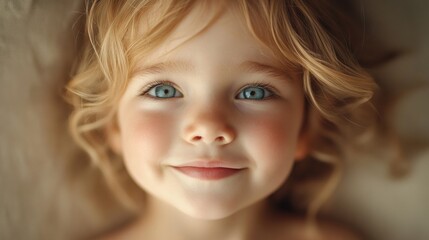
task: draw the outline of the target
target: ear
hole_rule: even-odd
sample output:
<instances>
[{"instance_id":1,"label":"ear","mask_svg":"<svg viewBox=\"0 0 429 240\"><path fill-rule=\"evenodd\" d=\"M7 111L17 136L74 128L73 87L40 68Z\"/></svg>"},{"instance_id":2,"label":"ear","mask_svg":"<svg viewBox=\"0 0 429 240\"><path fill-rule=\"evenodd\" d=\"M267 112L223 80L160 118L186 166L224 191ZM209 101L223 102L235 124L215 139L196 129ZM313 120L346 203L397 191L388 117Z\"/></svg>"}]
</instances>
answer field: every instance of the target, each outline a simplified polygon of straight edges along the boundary
<instances>
[{"instance_id":1,"label":"ear","mask_svg":"<svg viewBox=\"0 0 429 240\"><path fill-rule=\"evenodd\" d=\"M295 152L295 160L297 161L304 160L307 156L310 150L310 143L311 135L314 123L315 118L316 119L314 115L315 113L313 108L311 108L308 102L305 102L305 104L302 123L298 138L297 144Z\"/></svg>"},{"instance_id":2,"label":"ear","mask_svg":"<svg viewBox=\"0 0 429 240\"><path fill-rule=\"evenodd\" d=\"M299 137L298 140L295 153L295 160L298 161L302 160L308 155L309 149L309 137L307 133L308 132L302 131L304 132L301 132Z\"/></svg>"},{"instance_id":3,"label":"ear","mask_svg":"<svg viewBox=\"0 0 429 240\"><path fill-rule=\"evenodd\" d=\"M113 118L106 126L105 130L105 134L107 139L107 143L111 150L115 153L119 155L123 154L122 153L122 142L120 129L118 124L116 118Z\"/></svg>"}]
</instances>

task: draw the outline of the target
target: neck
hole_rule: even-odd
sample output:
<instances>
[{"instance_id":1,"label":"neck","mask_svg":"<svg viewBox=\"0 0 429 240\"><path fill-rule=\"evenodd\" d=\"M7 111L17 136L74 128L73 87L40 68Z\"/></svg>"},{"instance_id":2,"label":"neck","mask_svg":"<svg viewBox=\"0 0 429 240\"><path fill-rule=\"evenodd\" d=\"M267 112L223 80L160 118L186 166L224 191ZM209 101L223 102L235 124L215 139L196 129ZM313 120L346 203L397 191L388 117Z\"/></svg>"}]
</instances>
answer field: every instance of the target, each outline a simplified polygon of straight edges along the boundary
<instances>
[{"instance_id":1,"label":"neck","mask_svg":"<svg viewBox=\"0 0 429 240\"><path fill-rule=\"evenodd\" d=\"M171 206L156 199L150 197L146 203L146 207L142 218L136 223L136 227L146 239L208 239L206 240L215 239L250 239L256 236L259 231L268 217L267 213L269 209L266 201L263 201L241 210L223 219L213 220L195 219L185 214Z\"/></svg>"}]
</instances>

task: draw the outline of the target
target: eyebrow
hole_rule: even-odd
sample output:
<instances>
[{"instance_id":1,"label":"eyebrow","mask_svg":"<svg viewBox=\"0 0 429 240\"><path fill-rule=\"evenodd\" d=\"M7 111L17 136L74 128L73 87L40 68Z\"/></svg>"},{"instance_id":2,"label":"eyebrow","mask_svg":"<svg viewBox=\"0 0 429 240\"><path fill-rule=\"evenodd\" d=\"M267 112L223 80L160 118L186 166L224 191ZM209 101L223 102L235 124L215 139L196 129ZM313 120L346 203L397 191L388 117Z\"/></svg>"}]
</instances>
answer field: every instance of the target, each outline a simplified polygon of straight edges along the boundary
<instances>
[{"instance_id":1,"label":"eyebrow","mask_svg":"<svg viewBox=\"0 0 429 240\"><path fill-rule=\"evenodd\" d=\"M180 60L178 61L169 61L157 63L149 66L145 66L140 68L138 68L134 71L133 75L157 74L167 71L178 72L190 72L195 70L195 67L191 63L187 61Z\"/></svg>"},{"instance_id":2,"label":"eyebrow","mask_svg":"<svg viewBox=\"0 0 429 240\"><path fill-rule=\"evenodd\" d=\"M176 61L169 61L157 63L151 65L138 68L134 71L133 75L137 75L156 74L162 73L166 71L175 72L190 72L195 71L195 66L191 62L182 60ZM239 65L238 69L245 72L254 73L258 73L263 74L277 78L287 78L289 79L293 77L293 74L289 73L285 70L280 69L280 68L265 64L253 61L245 61Z\"/></svg>"},{"instance_id":3,"label":"eyebrow","mask_svg":"<svg viewBox=\"0 0 429 240\"><path fill-rule=\"evenodd\" d=\"M285 78L290 79L293 77L293 73L289 73L288 71L280 69L280 68L265 64L259 63L260 62L249 61L248 61L241 63L239 68L245 72L256 73L267 74L265 75L271 76L277 78Z\"/></svg>"}]
</instances>

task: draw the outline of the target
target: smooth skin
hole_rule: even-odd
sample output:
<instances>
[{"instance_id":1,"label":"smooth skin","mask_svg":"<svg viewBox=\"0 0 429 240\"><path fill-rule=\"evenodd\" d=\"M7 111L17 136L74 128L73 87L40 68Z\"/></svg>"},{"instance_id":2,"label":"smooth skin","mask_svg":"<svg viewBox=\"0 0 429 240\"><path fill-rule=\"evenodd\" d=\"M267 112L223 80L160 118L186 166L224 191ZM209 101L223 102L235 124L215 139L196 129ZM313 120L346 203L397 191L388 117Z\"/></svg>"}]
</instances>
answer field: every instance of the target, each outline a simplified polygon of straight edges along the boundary
<instances>
[{"instance_id":1,"label":"smooth skin","mask_svg":"<svg viewBox=\"0 0 429 240\"><path fill-rule=\"evenodd\" d=\"M131 226L109 237L116 239L235 239L283 239L287 236L300 237L297 229L304 229L302 221L291 217L279 216L269 208L266 199L285 182L295 161L306 154L306 140L302 126L304 119L304 95L300 79L293 73L284 70L271 51L256 41L239 18L231 11L227 11L206 30L190 39L200 25L198 21L199 11L195 8L165 42L140 63L119 103L117 115L118 127L109 128L109 141L112 148L124 158L125 164L132 178L148 195L142 217ZM178 171L177 166L195 163L212 162L240 170L233 175L218 179L210 180L190 176Z\"/></svg>"}]
</instances>

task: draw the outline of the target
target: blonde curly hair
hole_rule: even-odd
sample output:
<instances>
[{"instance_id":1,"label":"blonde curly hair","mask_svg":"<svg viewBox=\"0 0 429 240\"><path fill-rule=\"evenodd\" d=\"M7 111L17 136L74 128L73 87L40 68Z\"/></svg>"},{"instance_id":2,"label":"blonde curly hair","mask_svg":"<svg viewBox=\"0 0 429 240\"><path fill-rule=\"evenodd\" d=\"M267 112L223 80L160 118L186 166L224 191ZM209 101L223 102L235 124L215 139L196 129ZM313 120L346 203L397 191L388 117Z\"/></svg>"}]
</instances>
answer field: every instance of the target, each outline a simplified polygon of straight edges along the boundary
<instances>
[{"instance_id":1,"label":"blonde curly hair","mask_svg":"<svg viewBox=\"0 0 429 240\"><path fill-rule=\"evenodd\" d=\"M357 133L367 133L368 121L362 122L371 115L368 110L376 85L372 79L359 65L347 47L347 41L340 36L342 29L341 23L329 17L335 12L321 5L322 1L291 0L281 1L234 0L221 2L216 0L218 14L226 6L232 6L241 17L254 37L263 44L271 49L285 68L299 72L307 100L307 119L304 125L311 140L307 160L295 165L291 178L276 195L275 199L293 198L302 201L302 194L297 186L311 178L323 184L323 190L304 197L312 200L305 201L309 216L313 217L334 189L340 178L345 147L345 143L356 139ZM83 53L79 60L76 74L68 84L66 98L73 105L74 109L70 117L70 130L75 140L88 154L91 160L101 171L114 192L123 199L131 199L126 186L119 183L120 175L127 174L106 143L106 129L114 119L116 113L118 100L124 91L139 59L144 59L147 54L161 44L196 4L203 4L208 10L213 9L214 1L172 0L159 1L151 0L94 0L87 3L86 29ZM217 17L207 21L202 29L209 26ZM143 33L140 27L143 20L146 27Z\"/></svg>"}]
</instances>

